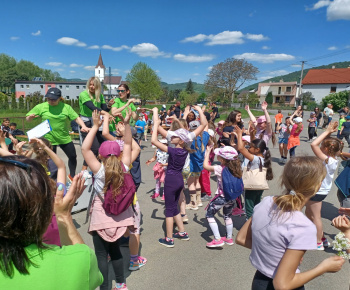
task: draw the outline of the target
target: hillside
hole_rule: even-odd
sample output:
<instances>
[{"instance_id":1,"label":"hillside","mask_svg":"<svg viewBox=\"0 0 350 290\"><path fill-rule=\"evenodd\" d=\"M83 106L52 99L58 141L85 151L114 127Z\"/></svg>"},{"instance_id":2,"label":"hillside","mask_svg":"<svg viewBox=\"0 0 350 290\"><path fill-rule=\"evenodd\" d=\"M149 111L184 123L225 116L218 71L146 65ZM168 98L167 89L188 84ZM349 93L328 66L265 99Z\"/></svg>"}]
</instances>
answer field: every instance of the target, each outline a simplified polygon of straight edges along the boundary
<instances>
[{"instance_id":1,"label":"hillside","mask_svg":"<svg viewBox=\"0 0 350 290\"><path fill-rule=\"evenodd\" d=\"M244 90L248 90L257 89L259 83L272 82L278 82L282 79L286 82L290 82L295 81L299 82L301 71L301 70L284 75L275 77L258 82L241 89L241 90L238 91L240 92ZM307 72L311 69L325 69L332 68L333 65L337 68L346 68L350 66L350 61L345 61L343 62L338 62L311 68L307 69L304 69L303 76L304 77L306 76Z\"/></svg>"},{"instance_id":2,"label":"hillside","mask_svg":"<svg viewBox=\"0 0 350 290\"><path fill-rule=\"evenodd\" d=\"M181 91L186 89L187 82L182 83L170 84L163 82L161 82L161 86L164 88L168 88L168 90L181 90ZM204 92L205 92L204 85L199 83L193 82L192 82L195 93L196 92L200 94Z\"/></svg>"}]
</instances>

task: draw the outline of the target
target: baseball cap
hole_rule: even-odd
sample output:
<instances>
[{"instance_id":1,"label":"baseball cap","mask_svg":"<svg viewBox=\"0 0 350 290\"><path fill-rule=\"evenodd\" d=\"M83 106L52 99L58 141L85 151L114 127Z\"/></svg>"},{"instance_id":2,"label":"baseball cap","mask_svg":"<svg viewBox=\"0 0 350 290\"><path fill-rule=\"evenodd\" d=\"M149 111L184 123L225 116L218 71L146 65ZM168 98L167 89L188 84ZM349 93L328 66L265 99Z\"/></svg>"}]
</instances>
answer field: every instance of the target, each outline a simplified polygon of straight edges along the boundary
<instances>
[{"instance_id":1,"label":"baseball cap","mask_svg":"<svg viewBox=\"0 0 350 290\"><path fill-rule=\"evenodd\" d=\"M99 153L102 157L106 158L112 155L119 156L121 151L120 147L118 143L114 141L104 141L101 145L99 149Z\"/></svg>"},{"instance_id":2,"label":"baseball cap","mask_svg":"<svg viewBox=\"0 0 350 290\"><path fill-rule=\"evenodd\" d=\"M189 137L189 132L186 130L182 128L180 129L179 129L173 132L173 136L178 137L186 143L191 143L192 141Z\"/></svg>"},{"instance_id":3,"label":"baseball cap","mask_svg":"<svg viewBox=\"0 0 350 290\"><path fill-rule=\"evenodd\" d=\"M230 146L223 146L225 147L217 148L214 151L215 155L217 155L225 159L230 160L234 160L238 155L237 151L232 147Z\"/></svg>"},{"instance_id":4,"label":"baseball cap","mask_svg":"<svg viewBox=\"0 0 350 290\"><path fill-rule=\"evenodd\" d=\"M212 129L208 129L208 134L212 137L214 137L215 134L213 130Z\"/></svg>"},{"instance_id":5,"label":"baseball cap","mask_svg":"<svg viewBox=\"0 0 350 290\"><path fill-rule=\"evenodd\" d=\"M45 96L45 98L50 98L48 99L56 100L60 98L61 96L61 90L57 88L50 88L47 92Z\"/></svg>"},{"instance_id":6,"label":"baseball cap","mask_svg":"<svg viewBox=\"0 0 350 290\"><path fill-rule=\"evenodd\" d=\"M198 121L191 121L189 124L190 131L191 130L193 130L199 127L200 126L200 122Z\"/></svg>"},{"instance_id":7,"label":"baseball cap","mask_svg":"<svg viewBox=\"0 0 350 290\"><path fill-rule=\"evenodd\" d=\"M264 116L259 116L261 117L257 118L257 122L258 124L261 123L266 122L266 117Z\"/></svg>"},{"instance_id":8,"label":"baseball cap","mask_svg":"<svg viewBox=\"0 0 350 290\"><path fill-rule=\"evenodd\" d=\"M244 135L246 136L242 136L242 140L247 142L250 143L251 141L251 137L248 135Z\"/></svg>"},{"instance_id":9,"label":"baseball cap","mask_svg":"<svg viewBox=\"0 0 350 290\"><path fill-rule=\"evenodd\" d=\"M300 123L304 120L300 117L298 117L293 120L295 123Z\"/></svg>"}]
</instances>

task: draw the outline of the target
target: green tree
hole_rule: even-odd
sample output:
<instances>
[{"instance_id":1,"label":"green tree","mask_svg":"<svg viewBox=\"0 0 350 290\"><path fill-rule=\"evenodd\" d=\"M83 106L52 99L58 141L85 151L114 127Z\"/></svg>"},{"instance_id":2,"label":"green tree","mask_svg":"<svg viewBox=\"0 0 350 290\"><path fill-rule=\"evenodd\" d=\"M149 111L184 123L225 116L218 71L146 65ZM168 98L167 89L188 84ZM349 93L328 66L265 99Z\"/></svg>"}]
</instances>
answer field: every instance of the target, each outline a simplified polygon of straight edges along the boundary
<instances>
[{"instance_id":1,"label":"green tree","mask_svg":"<svg viewBox=\"0 0 350 290\"><path fill-rule=\"evenodd\" d=\"M270 105L274 104L273 103L273 96L272 92L268 92L268 93L265 98L265 101Z\"/></svg>"},{"instance_id":2,"label":"green tree","mask_svg":"<svg viewBox=\"0 0 350 290\"><path fill-rule=\"evenodd\" d=\"M9 110L9 99L7 95L4 95L3 101L4 99L3 104L3 109L5 110Z\"/></svg>"},{"instance_id":3,"label":"green tree","mask_svg":"<svg viewBox=\"0 0 350 290\"><path fill-rule=\"evenodd\" d=\"M18 108L17 103L16 97L15 93L12 93L11 96L11 109L14 110Z\"/></svg>"},{"instance_id":4,"label":"green tree","mask_svg":"<svg viewBox=\"0 0 350 290\"><path fill-rule=\"evenodd\" d=\"M196 101L198 102L196 103L204 103L202 102L206 101L207 95L205 93L201 93L198 97Z\"/></svg>"},{"instance_id":5,"label":"green tree","mask_svg":"<svg viewBox=\"0 0 350 290\"><path fill-rule=\"evenodd\" d=\"M4 100L6 96L6 95L1 92L0 93L0 109L3 110L4 110Z\"/></svg>"},{"instance_id":6,"label":"green tree","mask_svg":"<svg viewBox=\"0 0 350 290\"><path fill-rule=\"evenodd\" d=\"M324 98L323 98L321 102L324 108L328 105L326 104L332 104L333 106L333 110L336 111L348 105L349 99L349 91L342 91L338 93L334 93L329 95Z\"/></svg>"},{"instance_id":7,"label":"green tree","mask_svg":"<svg viewBox=\"0 0 350 290\"><path fill-rule=\"evenodd\" d=\"M146 100L154 100L159 98L163 93L162 87L161 86L160 79L154 70L147 65L148 64L141 62L137 62L132 68L130 72L126 75L126 80L129 84L129 86L133 95L137 95L141 98L142 104L146 104Z\"/></svg>"},{"instance_id":8,"label":"green tree","mask_svg":"<svg viewBox=\"0 0 350 290\"><path fill-rule=\"evenodd\" d=\"M194 89L193 84L191 79L189 79L189 81L187 83L185 91L190 94L193 94L194 93Z\"/></svg>"},{"instance_id":9,"label":"green tree","mask_svg":"<svg viewBox=\"0 0 350 290\"><path fill-rule=\"evenodd\" d=\"M25 109L24 104L24 100L23 96L20 96L18 102L18 109L22 110Z\"/></svg>"},{"instance_id":10,"label":"green tree","mask_svg":"<svg viewBox=\"0 0 350 290\"><path fill-rule=\"evenodd\" d=\"M198 95L197 93L193 93L191 94L184 90L182 91L181 92L179 96L181 101L183 105L188 106L186 105L191 105L195 104L198 97Z\"/></svg>"}]
</instances>

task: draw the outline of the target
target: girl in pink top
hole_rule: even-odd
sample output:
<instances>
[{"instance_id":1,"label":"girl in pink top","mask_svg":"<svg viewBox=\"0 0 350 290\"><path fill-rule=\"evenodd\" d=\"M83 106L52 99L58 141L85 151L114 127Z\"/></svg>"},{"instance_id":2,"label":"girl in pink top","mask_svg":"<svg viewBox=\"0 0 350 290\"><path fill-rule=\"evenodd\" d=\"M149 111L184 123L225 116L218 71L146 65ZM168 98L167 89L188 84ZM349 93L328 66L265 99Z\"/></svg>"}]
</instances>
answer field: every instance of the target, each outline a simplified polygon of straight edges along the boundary
<instances>
[{"instance_id":1,"label":"girl in pink top","mask_svg":"<svg viewBox=\"0 0 350 290\"><path fill-rule=\"evenodd\" d=\"M310 198L315 195L326 175L326 169L319 158L308 156L292 158L284 168L282 176L282 184L285 188L284 194L279 196L267 196L254 209L253 215L243 226L236 237L236 243L245 247L251 249L250 261L257 270L252 283L252 290L273 289L305 289L303 285L315 278L327 272L338 272L346 260L338 256L332 256L326 259L313 269L302 273L298 269L306 250L316 250L316 226L303 214L302 210Z\"/></svg>"}]
</instances>

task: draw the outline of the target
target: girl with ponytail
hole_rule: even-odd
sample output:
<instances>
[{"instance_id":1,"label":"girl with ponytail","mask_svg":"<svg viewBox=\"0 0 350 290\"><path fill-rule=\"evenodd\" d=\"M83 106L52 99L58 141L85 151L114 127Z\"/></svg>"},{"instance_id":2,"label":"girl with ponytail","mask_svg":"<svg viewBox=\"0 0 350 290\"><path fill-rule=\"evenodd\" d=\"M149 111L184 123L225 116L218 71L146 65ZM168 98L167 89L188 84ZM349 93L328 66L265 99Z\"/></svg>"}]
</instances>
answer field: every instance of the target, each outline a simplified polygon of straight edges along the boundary
<instances>
[{"instance_id":1,"label":"girl with ponytail","mask_svg":"<svg viewBox=\"0 0 350 290\"><path fill-rule=\"evenodd\" d=\"M251 249L250 261L257 270L253 279L252 290L273 289L294 289L303 290L306 283L327 272L338 272L346 260L338 256L331 256L311 270L301 273L298 268L306 251L316 249L316 226L303 214L302 210L311 197L320 189L322 181L326 175L326 169L319 158L308 156L292 158L284 167L281 185L285 188L283 196L266 196L254 209L253 215L243 226L236 237L236 243L245 247Z\"/></svg>"}]
</instances>

